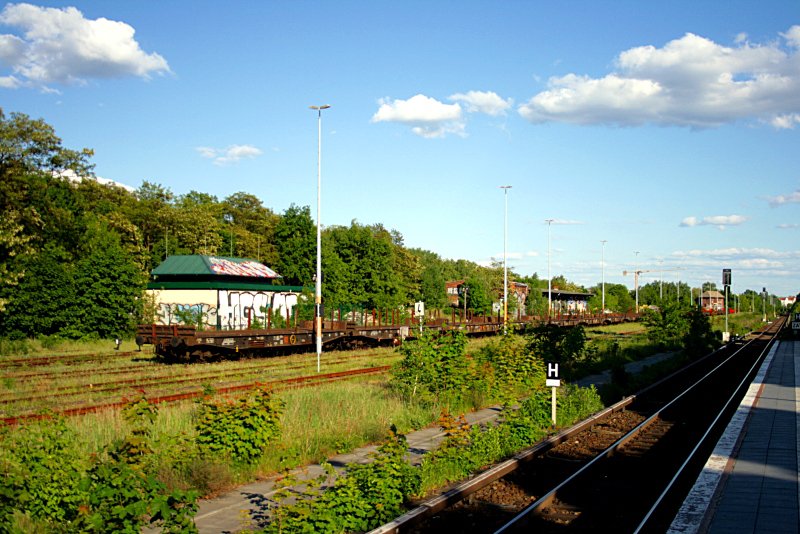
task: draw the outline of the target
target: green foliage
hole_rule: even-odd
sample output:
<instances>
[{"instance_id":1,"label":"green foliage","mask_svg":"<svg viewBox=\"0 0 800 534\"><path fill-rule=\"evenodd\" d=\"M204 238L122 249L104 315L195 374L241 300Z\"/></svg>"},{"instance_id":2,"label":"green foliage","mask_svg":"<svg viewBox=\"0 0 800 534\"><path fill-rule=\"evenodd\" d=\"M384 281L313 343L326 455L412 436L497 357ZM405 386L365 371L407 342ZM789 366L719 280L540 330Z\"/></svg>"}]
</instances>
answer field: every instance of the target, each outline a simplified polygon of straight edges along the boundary
<instances>
[{"instance_id":1,"label":"green foliage","mask_svg":"<svg viewBox=\"0 0 800 534\"><path fill-rule=\"evenodd\" d=\"M692 308L688 314L688 324L683 339L683 343L684 350L689 357L696 358L703 356L713 351L720 344L712 329L709 317L703 314L699 308Z\"/></svg>"},{"instance_id":2,"label":"green foliage","mask_svg":"<svg viewBox=\"0 0 800 534\"><path fill-rule=\"evenodd\" d=\"M491 314L492 308L492 301L486 283L477 276L474 276L467 279L465 284L468 288L466 297L467 303L467 308L476 314L482 315ZM502 282L500 286L502 290Z\"/></svg>"},{"instance_id":3,"label":"green foliage","mask_svg":"<svg viewBox=\"0 0 800 534\"><path fill-rule=\"evenodd\" d=\"M101 452L93 455L87 466L80 460L82 452L75 449L75 439L61 419L31 424L22 429L4 433L0 442L0 461L4 474L0 481L0 531L20 531L23 525L32 525L35 530L59 532L140 532L145 525L161 526L163 532L196 532L192 519L196 509L197 492L169 491L147 469L152 455L151 432L153 422L157 415L156 409L141 398L128 404L122 411L132 430L125 438L108 446Z\"/></svg>"},{"instance_id":4,"label":"green foliage","mask_svg":"<svg viewBox=\"0 0 800 534\"><path fill-rule=\"evenodd\" d=\"M475 358L483 367L482 375L491 393L505 401L509 401L522 390L532 388L544 373L544 361L527 348L523 337L516 335L505 335L492 340L479 350Z\"/></svg>"},{"instance_id":5,"label":"green foliage","mask_svg":"<svg viewBox=\"0 0 800 534\"><path fill-rule=\"evenodd\" d=\"M347 466L345 475L338 477L330 488L321 494L322 485L329 482L330 470L318 479L310 481L304 494L294 503L276 507L272 514L273 519L267 526L264 532L269 533L318 533L363 532L379 526L401 514L403 503L409 496L419 491L420 485L419 472L405 461L404 457L407 451L406 439L392 427L389 439L380 446L372 461L366 464L351 464ZM285 489L276 495L276 500L280 502L298 495ZM291 477L286 479L286 488L296 485L297 480Z\"/></svg>"},{"instance_id":6,"label":"green foliage","mask_svg":"<svg viewBox=\"0 0 800 534\"><path fill-rule=\"evenodd\" d=\"M648 328L648 336L653 343L665 348L677 345L688 333L690 326L687 314L687 309L684 305L673 300L658 300L655 309L649 308L645 310L643 321Z\"/></svg>"},{"instance_id":7,"label":"green foliage","mask_svg":"<svg viewBox=\"0 0 800 534\"><path fill-rule=\"evenodd\" d=\"M394 388L412 402L441 402L445 404L459 400L472 388L476 380L475 366L466 354L466 336L457 330L440 333L427 331L417 340L404 343L398 350L404 358L396 364L392 372L391 382Z\"/></svg>"},{"instance_id":8,"label":"green foliage","mask_svg":"<svg viewBox=\"0 0 800 534\"><path fill-rule=\"evenodd\" d=\"M515 408L504 406L503 417L496 426L468 426L463 416L456 418L444 411L438 422L446 437L438 448L427 454L420 465L423 488L428 489L438 487L448 482L463 479L486 465L500 461L541 440L552 429L551 412L551 392L541 387L536 389ZM558 390L558 425L568 426L602 409L603 405L594 388L580 388L572 386Z\"/></svg>"},{"instance_id":9,"label":"green foliage","mask_svg":"<svg viewBox=\"0 0 800 534\"><path fill-rule=\"evenodd\" d=\"M274 230L276 252L278 257L274 269L283 276L283 283L291 285L305 285L311 283L315 270L316 246L316 232L309 206L299 207L292 204L284 213Z\"/></svg>"},{"instance_id":10,"label":"green foliage","mask_svg":"<svg viewBox=\"0 0 800 534\"><path fill-rule=\"evenodd\" d=\"M582 388L573 384L567 383L559 389L557 400L557 422L558 426L565 426L584 419L589 415L598 412L604 408L604 404L596 389L593 385L587 388Z\"/></svg>"},{"instance_id":11,"label":"green foliage","mask_svg":"<svg viewBox=\"0 0 800 534\"><path fill-rule=\"evenodd\" d=\"M75 521L86 496L78 488L83 475L83 468L77 452L71 447L72 437L62 419L55 419L43 424L33 424L26 426L24 431L6 432L0 443L0 463L4 474L0 481L0 531L10 531L15 512L32 519L53 525Z\"/></svg>"},{"instance_id":12,"label":"green foliage","mask_svg":"<svg viewBox=\"0 0 800 534\"><path fill-rule=\"evenodd\" d=\"M235 462L247 464L260 458L266 446L276 440L280 435L280 418L284 406L280 399L273 397L269 389L262 387L250 396L243 397L235 401L218 401L206 400L202 402L199 408L196 421L197 441L200 450L209 456L221 454L231 458Z\"/></svg>"},{"instance_id":13,"label":"green foliage","mask_svg":"<svg viewBox=\"0 0 800 534\"><path fill-rule=\"evenodd\" d=\"M527 337L527 350L545 362L554 362L561 365L563 372L572 371L585 354L586 342L586 335L583 326L569 327L560 326L552 323L548 323L536 327Z\"/></svg>"}]
</instances>

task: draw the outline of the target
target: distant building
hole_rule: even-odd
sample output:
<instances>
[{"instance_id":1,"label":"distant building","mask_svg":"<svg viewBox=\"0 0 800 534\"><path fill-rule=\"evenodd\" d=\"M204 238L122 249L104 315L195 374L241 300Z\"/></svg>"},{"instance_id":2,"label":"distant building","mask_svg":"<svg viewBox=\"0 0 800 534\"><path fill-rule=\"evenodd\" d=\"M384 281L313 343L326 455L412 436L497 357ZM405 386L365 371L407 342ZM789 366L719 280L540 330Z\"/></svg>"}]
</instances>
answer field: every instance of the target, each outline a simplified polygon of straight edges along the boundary
<instances>
[{"instance_id":1,"label":"distant building","mask_svg":"<svg viewBox=\"0 0 800 534\"><path fill-rule=\"evenodd\" d=\"M780 297L779 299L781 303L784 307L790 307L794 305L796 301L797 296L789 296L787 297Z\"/></svg>"},{"instance_id":2,"label":"distant building","mask_svg":"<svg viewBox=\"0 0 800 534\"><path fill-rule=\"evenodd\" d=\"M445 283L448 304L453 307L458 307L462 305L460 298L462 294L463 290L462 286L463 286L466 280L456 280L454 281L449 281Z\"/></svg>"},{"instance_id":3,"label":"distant building","mask_svg":"<svg viewBox=\"0 0 800 534\"><path fill-rule=\"evenodd\" d=\"M552 311L556 314L564 314L585 313L588 308L588 300L594 295L591 293L568 291L557 289L551 289L549 294L552 302ZM544 288L540 291L546 301L548 298L548 288Z\"/></svg>"},{"instance_id":4,"label":"distant building","mask_svg":"<svg viewBox=\"0 0 800 534\"><path fill-rule=\"evenodd\" d=\"M517 309L524 310L526 301L529 293L529 286L526 284L518 282L509 281L509 289L510 297L516 298L517 302Z\"/></svg>"},{"instance_id":5,"label":"distant building","mask_svg":"<svg viewBox=\"0 0 800 534\"><path fill-rule=\"evenodd\" d=\"M256 320L267 325L267 312L279 312L283 318L292 312L303 287L275 285L275 281L282 277L264 264L249 259L199 255L177 255L169 257L151 272L151 281L148 285L148 293L154 297L156 308L156 323L161 324L176 324L189 313L200 317L205 327L221 329L246 329Z\"/></svg>"},{"instance_id":6,"label":"distant building","mask_svg":"<svg viewBox=\"0 0 800 534\"><path fill-rule=\"evenodd\" d=\"M715 290L702 292L700 299L700 307L704 309L709 309L717 311L725 309L725 298L723 294Z\"/></svg>"}]
</instances>

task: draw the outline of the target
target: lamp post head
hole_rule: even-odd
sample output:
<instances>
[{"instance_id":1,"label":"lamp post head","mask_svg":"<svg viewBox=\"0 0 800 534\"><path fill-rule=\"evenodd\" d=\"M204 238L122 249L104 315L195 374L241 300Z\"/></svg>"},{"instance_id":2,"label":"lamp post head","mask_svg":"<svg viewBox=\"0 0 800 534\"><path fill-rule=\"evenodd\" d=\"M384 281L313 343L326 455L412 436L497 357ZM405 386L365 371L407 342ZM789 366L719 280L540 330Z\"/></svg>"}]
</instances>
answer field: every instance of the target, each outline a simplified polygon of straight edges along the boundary
<instances>
[{"instance_id":1,"label":"lamp post head","mask_svg":"<svg viewBox=\"0 0 800 534\"><path fill-rule=\"evenodd\" d=\"M315 106L309 106L310 109L318 110L320 111L326 109L328 109L332 106L325 104L327 105Z\"/></svg>"}]
</instances>

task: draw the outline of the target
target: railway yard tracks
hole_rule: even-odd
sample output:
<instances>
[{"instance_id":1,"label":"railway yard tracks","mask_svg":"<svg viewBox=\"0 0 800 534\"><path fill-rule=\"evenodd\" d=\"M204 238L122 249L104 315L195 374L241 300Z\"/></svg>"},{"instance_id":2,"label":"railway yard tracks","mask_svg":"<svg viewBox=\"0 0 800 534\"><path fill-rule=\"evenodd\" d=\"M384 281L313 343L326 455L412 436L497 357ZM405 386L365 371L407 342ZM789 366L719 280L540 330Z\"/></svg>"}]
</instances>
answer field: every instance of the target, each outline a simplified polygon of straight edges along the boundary
<instances>
[{"instance_id":1,"label":"railway yard tracks","mask_svg":"<svg viewBox=\"0 0 800 534\"><path fill-rule=\"evenodd\" d=\"M217 363L190 367L158 363L145 353L131 352L108 354L73 354L23 359L11 359L0 362L0 413L0 422L11 425L56 414L67 416L87 414L123 407L129 398L143 395L152 403L173 403L202 397L211 388L218 394L228 394L266 386L276 390L297 387L305 387L371 375L386 374L390 368L391 358L372 350L358 353L327 353L324 363L329 372L315 374L311 361L301 356L281 359L268 359Z\"/></svg>"},{"instance_id":2,"label":"railway yard tracks","mask_svg":"<svg viewBox=\"0 0 800 534\"><path fill-rule=\"evenodd\" d=\"M423 503L395 521L377 529L372 533L457 531L472 532L564 532L568 531L665 532L740 401L784 321L778 320L761 333L746 340L730 344L582 423L573 427Z\"/></svg>"}]
</instances>

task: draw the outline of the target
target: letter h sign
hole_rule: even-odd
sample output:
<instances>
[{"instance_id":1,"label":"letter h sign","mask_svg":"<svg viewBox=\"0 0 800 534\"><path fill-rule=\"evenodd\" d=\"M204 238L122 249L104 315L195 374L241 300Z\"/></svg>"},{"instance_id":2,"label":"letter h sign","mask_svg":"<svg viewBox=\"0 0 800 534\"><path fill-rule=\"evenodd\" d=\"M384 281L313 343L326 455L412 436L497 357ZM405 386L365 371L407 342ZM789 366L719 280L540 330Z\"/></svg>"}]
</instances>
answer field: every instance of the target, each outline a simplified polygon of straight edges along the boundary
<instances>
[{"instance_id":1,"label":"letter h sign","mask_svg":"<svg viewBox=\"0 0 800 534\"><path fill-rule=\"evenodd\" d=\"M555 362L546 362L546 386L551 387L560 387L559 368L559 364Z\"/></svg>"}]
</instances>

